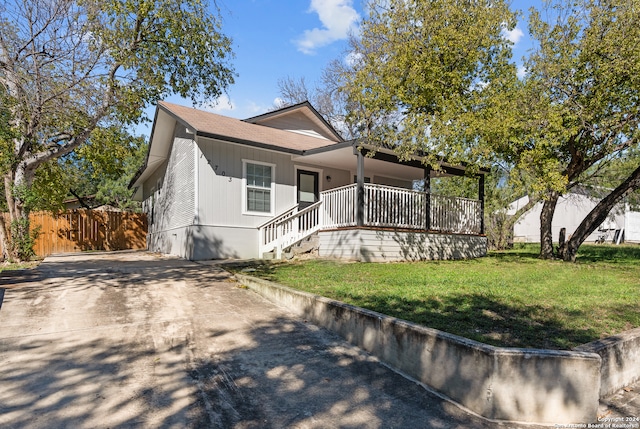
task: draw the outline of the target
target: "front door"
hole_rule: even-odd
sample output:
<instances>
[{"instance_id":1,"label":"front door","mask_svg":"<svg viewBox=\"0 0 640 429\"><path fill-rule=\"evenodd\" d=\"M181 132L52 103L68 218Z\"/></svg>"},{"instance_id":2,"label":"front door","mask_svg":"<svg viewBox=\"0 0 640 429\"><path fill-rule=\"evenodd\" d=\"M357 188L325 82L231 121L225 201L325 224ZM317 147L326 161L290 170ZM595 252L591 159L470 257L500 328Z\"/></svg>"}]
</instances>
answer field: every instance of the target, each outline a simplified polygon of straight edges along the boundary
<instances>
[{"instance_id":1,"label":"front door","mask_svg":"<svg viewBox=\"0 0 640 429\"><path fill-rule=\"evenodd\" d=\"M298 169L297 172L297 200L300 210L318 201L319 199L319 188L318 184L319 176L318 172L307 171Z\"/></svg>"}]
</instances>

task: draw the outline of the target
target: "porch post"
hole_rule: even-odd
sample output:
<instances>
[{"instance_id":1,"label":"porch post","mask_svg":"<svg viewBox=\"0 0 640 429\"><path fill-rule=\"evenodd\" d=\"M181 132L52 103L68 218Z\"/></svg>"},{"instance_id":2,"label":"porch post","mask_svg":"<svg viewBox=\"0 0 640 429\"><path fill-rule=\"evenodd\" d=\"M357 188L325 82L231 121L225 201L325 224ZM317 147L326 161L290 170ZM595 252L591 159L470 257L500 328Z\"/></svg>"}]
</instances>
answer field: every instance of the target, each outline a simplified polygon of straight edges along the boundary
<instances>
[{"instance_id":1,"label":"porch post","mask_svg":"<svg viewBox=\"0 0 640 429\"><path fill-rule=\"evenodd\" d=\"M485 189L485 178L484 174L479 174L479 187L478 191L480 203L480 234L485 234L485 223L484 219L485 203L484 199Z\"/></svg>"},{"instance_id":2,"label":"porch post","mask_svg":"<svg viewBox=\"0 0 640 429\"><path fill-rule=\"evenodd\" d=\"M356 147L354 147L354 151L357 157L356 184L356 222L358 227L364 226L364 204L365 200L364 179L364 156L362 152Z\"/></svg>"},{"instance_id":3,"label":"porch post","mask_svg":"<svg viewBox=\"0 0 640 429\"><path fill-rule=\"evenodd\" d=\"M430 230L431 226L431 195L430 182L431 166L427 165L424 169L424 181L425 203L425 230Z\"/></svg>"}]
</instances>

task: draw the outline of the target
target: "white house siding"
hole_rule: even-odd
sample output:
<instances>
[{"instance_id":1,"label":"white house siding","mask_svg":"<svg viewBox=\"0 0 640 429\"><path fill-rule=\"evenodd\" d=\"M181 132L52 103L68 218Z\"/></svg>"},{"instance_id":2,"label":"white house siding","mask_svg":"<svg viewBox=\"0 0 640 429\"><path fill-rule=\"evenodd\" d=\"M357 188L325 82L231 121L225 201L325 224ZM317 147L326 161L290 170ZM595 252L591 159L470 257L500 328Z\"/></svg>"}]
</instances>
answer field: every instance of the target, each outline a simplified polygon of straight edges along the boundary
<instances>
[{"instance_id":1,"label":"white house siding","mask_svg":"<svg viewBox=\"0 0 640 429\"><path fill-rule=\"evenodd\" d=\"M443 234L365 229L354 228L341 230L323 231L319 232L319 256L333 258L348 259L369 262L380 262L418 260L438 260L475 258L486 256L487 248L487 238L480 236Z\"/></svg>"},{"instance_id":2,"label":"white house siding","mask_svg":"<svg viewBox=\"0 0 640 429\"><path fill-rule=\"evenodd\" d=\"M597 201L586 196L578 194L571 194L561 197L558 201L552 222L552 235L554 242L558 241L561 228L566 228L566 237L569 238L575 231L585 217L596 205ZM540 215L543 203L538 203L533 208L523 215L514 226L514 242L540 243ZM606 238L611 239L613 230L625 228L625 219L620 209L614 210L598 230L594 231L585 241L594 242L607 231L612 231ZM512 204L508 213L512 214L520 207L528 203L528 197L525 196Z\"/></svg>"},{"instance_id":3,"label":"white house siding","mask_svg":"<svg viewBox=\"0 0 640 429\"><path fill-rule=\"evenodd\" d=\"M295 162L295 168L298 169L314 171L323 170L320 179L319 189L321 192L326 190L352 184L351 175L349 171L322 166L317 166L299 162Z\"/></svg>"},{"instance_id":4,"label":"white house siding","mask_svg":"<svg viewBox=\"0 0 640 429\"><path fill-rule=\"evenodd\" d=\"M296 204L295 167L322 169L320 190L348 183L349 173L344 171L315 167L293 162L289 154L199 137L197 142L198 176L198 208L197 219L187 239L192 249L191 259L244 258L258 258L259 238L258 227ZM243 213L244 202L243 183L243 160L261 162L275 165L275 199L273 215ZM331 182L327 180L326 175L331 176Z\"/></svg>"},{"instance_id":5,"label":"white house siding","mask_svg":"<svg viewBox=\"0 0 640 429\"><path fill-rule=\"evenodd\" d=\"M311 122L303 113L297 112L295 113L290 113L281 117L271 118L267 121L269 127L295 132L306 135L322 138L326 138L323 133L327 133L325 131ZM305 128L300 126L304 123ZM330 144L329 140L326 144Z\"/></svg>"},{"instance_id":6,"label":"white house siding","mask_svg":"<svg viewBox=\"0 0 640 429\"><path fill-rule=\"evenodd\" d=\"M227 143L205 138L199 138L198 142L199 178L198 182L199 202L198 221L200 225L221 226L233 228L255 228L271 219L275 215L289 208L295 203L294 170L290 155L237 144ZM251 214L243 213L243 160L261 162L275 165L275 206L272 214Z\"/></svg>"},{"instance_id":7,"label":"white house siding","mask_svg":"<svg viewBox=\"0 0 640 429\"><path fill-rule=\"evenodd\" d=\"M144 183L143 190L145 201L145 206L149 219L148 245L150 250L173 254L187 258L191 257L190 249L186 242L186 230L193 224L195 209L194 142L188 135L182 133L174 139L167 162L160 168Z\"/></svg>"},{"instance_id":8,"label":"white house siding","mask_svg":"<svg viewBox=\"0 0 640 429\"><path fill-rule=\"evenodd\" d=\"M625 213L625 241L627 242L640 243L640 212L628 210Z\"/></svg>"}]
</instances>

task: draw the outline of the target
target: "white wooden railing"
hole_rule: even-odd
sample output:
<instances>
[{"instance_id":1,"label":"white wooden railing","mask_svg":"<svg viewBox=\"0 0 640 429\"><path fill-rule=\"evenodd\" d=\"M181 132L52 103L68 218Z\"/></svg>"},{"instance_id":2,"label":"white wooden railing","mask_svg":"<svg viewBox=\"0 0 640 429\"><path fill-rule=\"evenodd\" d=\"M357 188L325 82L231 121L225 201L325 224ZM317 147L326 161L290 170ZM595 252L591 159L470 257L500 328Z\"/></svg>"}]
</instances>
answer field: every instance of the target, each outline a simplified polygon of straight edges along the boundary
<instances>
[{"instance_id":1,"label":"white wooden railing","mask_svg":"<svg viewBox=\"0 0 640 429\"><path fill-rule=\"evenodd\" d=\"M416 229L424 229L426 226L426 194L422 192L388 186L372 184L365 184L365 190L364 221L366 226L403 228Z\"/></svg>"},{"instance_id":2,"label":"white wooden railing","mask_svg":"<svg viewBox=\"0 0 640 429\"><path fill-rule=\"evenodd\" d=\"M298 208L298 205L295 205L274 218L263 224L258 227L260 234L260 256L265 251L270 251L271 249L264 250L274 243L275 244L280 234L278 228L281 223L288 218L294 215Z\"/></svg>"},{"instance_id":3,"label":"white wooden railing","mask_svg":"<svg viewBox=\"0 0 640 429\"><path fill-rule=\"evenodd\" d=\"M481 227L481 205L479 200L445 196L433 194L431 196L430 225L429 229L434 231L467 234L479 234L482 232Z\"/></svg>"},{"instance_id":4,"label":"white wooden railing","mask_svg":"<svg viewBox=\"0 0 640 429\"><path fill-rule=\"evenodd\" d=\"M342 187L336 188L322 192L319 200L323 202L323 227L327 229L355 226L357 225L356 210L356 185L348 185Z\"/></svg>"},{"instance_id":5,"label":"white wooden railing","mask_svg":"<svg viewBox=\"0 0 640 429\"><path fill-rule=\"evenodd\" d=\"M364 226L385 228L398 228L467 234L481 234L481 203L477 200L444 196L406 189L374 184L364 184ZM321 229L330 229L357 226L357 186L353 184L322 192L318 202L298 212L295 206L260 227L260 254L274 250L277 258L281 257L282 251Z\"/></svg>"},{"instance_id":6,"label":"white wooden railing","mask_svg":"<svg viewBox=\"0 0 640 429\"><path fill-rule=\"evenodd\" d=\"M265 252L275 251L275 257L280 260L283 250L293 245L321 229L322 223L321 218L322 214L320 209L323 204L319 201L301 210L297 211L297 206L289 210L284 214L265 224L259 228L261 244L259 252L261 256Z\"/></svg>"}]
</instances>

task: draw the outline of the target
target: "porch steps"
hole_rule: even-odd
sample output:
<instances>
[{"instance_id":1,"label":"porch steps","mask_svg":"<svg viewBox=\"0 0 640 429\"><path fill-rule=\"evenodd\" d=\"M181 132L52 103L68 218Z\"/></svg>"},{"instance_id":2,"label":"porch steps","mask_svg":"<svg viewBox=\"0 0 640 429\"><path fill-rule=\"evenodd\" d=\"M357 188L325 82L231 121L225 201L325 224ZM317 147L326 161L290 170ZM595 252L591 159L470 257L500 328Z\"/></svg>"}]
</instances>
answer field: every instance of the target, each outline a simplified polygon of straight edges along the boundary
<instances>
[{"instance_id":1,"label":"porch steps","mask_svg":"<svg viewBox=\"0 0 640 429\"><path fill-rule=\"evenodd\" d=\"M311 254L319 249L319 236L317 232L310 235L286 249L282 253L282 259L292 259L298 256L306 254ZM262 259L269 260L276 259L275 253L275 249L271 251L262 253Z\"/></svg>"}]
</instances>

